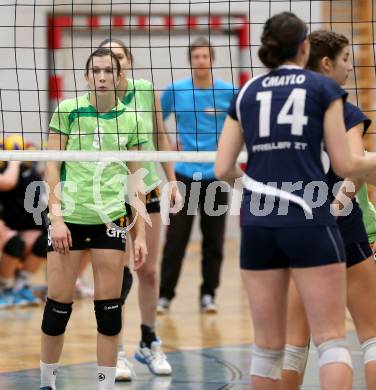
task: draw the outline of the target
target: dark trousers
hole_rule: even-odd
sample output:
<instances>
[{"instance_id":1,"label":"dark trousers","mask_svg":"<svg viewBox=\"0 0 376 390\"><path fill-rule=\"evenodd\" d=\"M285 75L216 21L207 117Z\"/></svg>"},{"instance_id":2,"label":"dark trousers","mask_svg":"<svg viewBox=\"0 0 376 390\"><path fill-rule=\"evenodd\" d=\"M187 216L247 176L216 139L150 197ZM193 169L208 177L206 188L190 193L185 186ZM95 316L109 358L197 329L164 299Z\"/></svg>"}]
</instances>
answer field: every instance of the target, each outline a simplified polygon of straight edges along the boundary
<instances>
[{"instance_id":1,"label":"dark trousers","mask_svg":"<svg viewBox=\"0 0 376 390\"><path fill-rule=\"evenodd\" d=\"M184 176L177 174L177 181L183 182L186 188L184 207L177 215L170 215L170 224L167 228L166 241L164 247L161 268L160 297L171 299L175 296L175 289L178 281L187 244L189 240L194 217L193 212L196 214L198 209L200 213L200 227L203 235L202 244L202 261L201 268L203 281L200 290L200 296L207 294L215 296L215 290L219 286L221 265L223 257L223 249L225 225L226 213L217 216L209 215L211 209L219 213L218 206L227 206L228 198L227 193L222 191L219 187L214 184L210 185L215 180L207 180L195 181ZM200 189L197 188L201 185Z\"/></svg>"}]
</instances>

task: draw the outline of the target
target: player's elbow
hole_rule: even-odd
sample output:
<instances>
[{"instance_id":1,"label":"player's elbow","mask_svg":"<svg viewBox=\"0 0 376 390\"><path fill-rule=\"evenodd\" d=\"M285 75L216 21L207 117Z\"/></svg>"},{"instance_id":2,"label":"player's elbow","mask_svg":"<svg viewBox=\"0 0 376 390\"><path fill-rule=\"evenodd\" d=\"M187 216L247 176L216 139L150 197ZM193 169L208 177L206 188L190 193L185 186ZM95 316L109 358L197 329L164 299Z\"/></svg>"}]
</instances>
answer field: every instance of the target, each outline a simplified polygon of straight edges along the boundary
<instances>
[{"instance_id":1,"label":"player's elbow","mask_svg":"<svg viewBox=\"0 0 376 390\"><path fill-rule=\"evenodd\" d=\"M342 177L340 178L345 178L353 175L354 171L352 165L350 161L343 161L340 163L335 163L333 160L332 165L332 167L337 176Z\"/></svg>"},{"instance_id":2,"label":"player's elbow","mask_svg":"<svg viewBox=\"0 0 376 390\"><path fill-rule=\"evenodd\" d=\"M219 164L217 161L215 164L214 171L215 177L219 180L224 180L226 179L228 174L228 169L223 165L225 164Z\"/></svg>"},{"instance_id":3,"label":"player's elbow","mask_svg":"<svg viewBox=\"0 0 376 390\"><path fill-rule=\"evenodd\" d=\"M372 166L371 160L367 161L365 156L351 154L348 158L343 160L340 164L335 164L338 166L334 166L332 163L334 172L341 177L351 177L354 179L365 180L365 176ZM376 159L375 162L376 165Z\"/></svg>"}]
</instances>

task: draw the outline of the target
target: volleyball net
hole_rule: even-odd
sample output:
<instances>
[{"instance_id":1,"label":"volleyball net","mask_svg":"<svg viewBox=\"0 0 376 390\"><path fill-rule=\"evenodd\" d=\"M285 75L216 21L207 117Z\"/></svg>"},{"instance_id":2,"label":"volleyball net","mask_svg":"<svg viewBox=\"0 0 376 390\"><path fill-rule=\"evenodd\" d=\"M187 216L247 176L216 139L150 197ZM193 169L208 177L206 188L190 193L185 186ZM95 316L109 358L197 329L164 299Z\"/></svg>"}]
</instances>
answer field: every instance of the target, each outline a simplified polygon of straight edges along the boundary
<instances>
[{"instance_id":1,"label":"volleyball net","mask_svg":"<svg viewBox=\"0 0 376 390\"><path fill-rule=\"evenodd\" d=\"M196 122L203 110L199 107L192 109L193 125L187 130L177 127L175 111L164 124L170 140L174 146L175 152L153 151L128 152L92 151L60 152L45 150L51 115L64 99L73 98L87 93L88 87L84 76L86 60L105 38L117 38L123 41L132 54L133 62L127 73L127 78L131 80L145 79L150 81L155 92L163 96L167 86L192 76L194 71L188 57L189 46L199 37L206 37L216 54L211 67L212 80L222 80L233 86L234 92L251 77L265 71L257 56L262 27L268 17L280 11L292 11L306 21L311 31L324 28L345 34L351 40L354 72L346 87L351 101L356 104L374 121L366 136L367 149L374 150L376 145L374 134L376 123L375 18L376 12L372 0L334 1L280 1L248 0L199 2L195 0L170 2L140 0L127 2L115 0L105 2L98 0L83 0L79 2L70 0L24 0L12 2L5 0L0 7L0 160L25 160L42 161L53 160L100 161L110 156L124 160L157 161L214 161L216 150L205 151L199 141L202 136ZM219 117L224 115L226 110L214 108L205 114L214 116L216 124L212 131L217 142L221 130ZM188 134L197 141L189 150L181 150L180 139ZM244 161L246 157L243 153L239 160Z\"/></svg>"}]
</instances>

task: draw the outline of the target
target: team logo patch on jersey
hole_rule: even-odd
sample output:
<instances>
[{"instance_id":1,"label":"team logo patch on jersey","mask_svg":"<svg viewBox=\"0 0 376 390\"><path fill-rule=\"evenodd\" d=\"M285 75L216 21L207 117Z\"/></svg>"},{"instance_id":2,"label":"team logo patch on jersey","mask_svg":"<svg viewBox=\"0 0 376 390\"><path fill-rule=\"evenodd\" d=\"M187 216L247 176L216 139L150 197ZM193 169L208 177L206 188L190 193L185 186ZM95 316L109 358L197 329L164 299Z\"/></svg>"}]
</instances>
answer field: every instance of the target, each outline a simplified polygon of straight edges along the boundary
<instances>
[{"instance_id":1,"label":"team logo patch on jersey","mask_svg":"<svg viewBox=\"0 0 376 390\"><path fill-rule=\"evenodd\" d=\"M115 227L108 227L106 231L107 236L111 238L120 238L125 239L126 233L124 229L120 229Z\"/></svg>"},{"instance_id":2,"label":"team logo patch on jersey","mask_svg":"<svg viewBox=\"0 0 376 390\"><path fill-rule=\"evenodd\" d=\"M100 381L104 381L106 378L104 374L102 373L98 373L98 380Z\"/></svg>"}]
</instances>

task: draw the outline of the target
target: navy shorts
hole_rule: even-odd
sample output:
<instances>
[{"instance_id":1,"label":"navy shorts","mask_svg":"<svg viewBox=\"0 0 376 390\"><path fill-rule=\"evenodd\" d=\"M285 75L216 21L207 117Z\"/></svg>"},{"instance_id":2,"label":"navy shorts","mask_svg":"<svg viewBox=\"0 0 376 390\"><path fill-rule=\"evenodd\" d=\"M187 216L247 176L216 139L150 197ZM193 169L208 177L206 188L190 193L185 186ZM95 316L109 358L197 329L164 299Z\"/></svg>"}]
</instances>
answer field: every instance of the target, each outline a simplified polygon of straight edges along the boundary
<instances>
[{"instance_id":1,"label":"navy shorts","mask_svg":"<svg viewBox=\"0 0 376 390\"><path fill-rule=\"evenodd\" d=\"M151 191L147 194L146 195L146 209L147 213L151 214L154 213L160 213L160 191L159 187L157 187ZM131 206L127 203L125 203L126 210L127 216L131 216L132 215L132 211Z\"/></svg>"},{"instance_id":2,"label":"navy shorts","mask_svg":"<svg viewBox=\"0 0 376 390\"><path fill-rule=\"evenodd\" d=\"M345 248L347 259L347 268L348 268L357 264L369 258L373 254L369 244L368 241L361 241L363 242L358 242L346 245L345 244Z\"/></svg>"},{"instance_id":3,"label":"navy shorts","mask_svg":"<svg viewBox=\"0 0 376 390\"><path fill-rule=\"evenodd\" d=\"M242 226L240 262L242 269L255 270L264 270L286 268L298 268L320 266L335 263L341 263L346 261L346 256L342 239L337 227L332 226L288 227L275 228L256 226Z\"/></svg>"},{"instance_id":4,"label":"navy shorts","mask_svg":"<svg viewBox=\"0 0 376 390\"><path fill-rule=\"evenodd\" d=\"M372 256L372 251L368 242L368 238L362 218L362 214L360 208L357 213L355 209L350 215L338 218L337 223L344 242L347 259L347 266L348 268L361 262Z\"/></svg>"},{"instance_id":5,"label":"navy shorts","mask_svg":"<svg viewBox=\"0 0 376 390\"><path fill-rule=\"evenodd\" d=\"M101 249L113 249L123 251L125 251L126 237L126 232L123 228L126 219L122 217L115 221L114 220L112 225L108 224L88 225L76 224L65 222L66 225L70 231L72 239L72 246L70 250ZM48 227L48 252L54 251L51 240L50 234L51 224Z\"/></svg>"}]
</instances>

